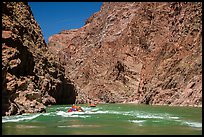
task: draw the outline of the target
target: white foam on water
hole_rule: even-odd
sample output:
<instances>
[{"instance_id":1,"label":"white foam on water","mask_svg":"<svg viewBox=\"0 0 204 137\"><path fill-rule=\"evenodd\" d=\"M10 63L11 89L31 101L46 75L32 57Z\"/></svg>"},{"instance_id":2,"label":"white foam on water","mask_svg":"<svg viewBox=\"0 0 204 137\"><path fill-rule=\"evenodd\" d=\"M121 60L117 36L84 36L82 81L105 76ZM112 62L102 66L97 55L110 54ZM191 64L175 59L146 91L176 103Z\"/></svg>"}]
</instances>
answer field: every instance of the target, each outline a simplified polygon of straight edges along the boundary
<instances>
[{"instance_id":1,"label":"white foam on water","mask_svg":"<svg viewBox=\"0 0 204 137\"><path fill-rule=\"evenodd\" d=\"M41 115L45 116L50 116L52 114L50 113L45 113Z\"/></svg>"},{"instance_id":2,"label":"white foam on water","mask_svg":"<svg viewBox=\"0 0 204 137\"><path fill-rule=\"evenodd\" d=\"M38 114L30 115L32 114L27 115L29 114L24 114L24 115L10 116L6 116L2 117L2 123L11 122L17 122L27 120L31 120L36 118L42 114Z\"/></svg>"},{"instance_id":3,"label":"white foam on water","mask_svg":"<svg viewBox=\"0 0 204 137\"><path fill-rule=\"evenodd\" d=\"M56 116L56 112L50 112L48 113L42 113L43 116ZM58 111L57 110L57 112L58 112Z\"/></svg>"},{"instance_id":4,"label":"white foam on water","mask_svg":"<svg viewBox=\"0 0 204 137\"><path fill-rule=\"evenodd\" d=\"M57 111L56 114L57 115L64 117L83 117L81 118L91 117L86 115L82 115L80 114L84 114L84 112L76 112L78 111L74 112L67 112L61 111Z\"/></svg>"},{"instance_id":5,"label":"white foam on water","mask_svg":"<svg viewBox=\"0 0 204 137\"><path fill-rule=\"evenodd\" d=\"M108 111L86 111L83 113L88 114L106 114L110 112Z\"/></svg>"},{"instance_id":6,"label":"white foam on water","mask_svg":"<svg viewBox=\"0 0 204 137\"><path fill-rule=\"evenodd\" d=\"M182 123L189 125L187 126L198 128L202 128L202 123L196 122L189 122L186 121Z\"/></svg>"},{"instance_id":7,"label":"white foam on water","mask_svg":"<svg viewBox=\"0 0 204 137\"><path fill-rule=\"evenodd\" d=\"M131 112L125 112L121 115L131 115L132 116Z\"/></svg>"},{"instance_id":8,"label":"white foam on water","mask_svg":"<svg viewBox=\"0 0 204 137\"><path fill-rule=\"evenodd\" d=\"M171 115L166 113L162 114L158 114L154 113L156 114L152 113L153 114L149 113L140 112L136 111L137 112L130 111L132 112L124 112L123 115L128 115L133 116L137 118L148 119L159 119L172 120L179 119L179 117L175 116L171 116Z\"/></svg>"},{"instance_id":9,"label":"white foam on water","mask_svg":"<svg viewBox=\"0 0 204 137\"><path fill-rule=\"evenodd\" d=\"M72 127L101 127L98 125L68 125L64 126L56 126L61 128Z\"/></svg>"},{"instance_id":10,"label":"white foam on water","mask_svg":"<svg viewBox=\"0 0 204 137\"><path fill-rule=\"evenodd\" d=\"M150 119L164 119L164 117L163 116L159 116L150 114L140 114L136 115L137 118L141 118Z\"/></svg>"},{"instance_id":11,"label":"white foam on water","mask_svg":"<svg viewBox=\"0 0 204 137\"><path fill-rule=\"evenodd\" d=\"M134 123L136 123L140 126L142 126L142 122L143 123L147 120L129 120L129 122Z\"/></svg>"},{"instance_id":12,"label":"white foam on water","mask_svg":"<svg viewBox=\"0 0 204 137\"><path fill-rule=\"evenodd\" d=\"M146 121L147 120L130 120L130 122L137 123L142 123Z\"/></svg>"},{"instance_id":13,"label":"white foam on water","mask_svg":"<svg viewBox=\"0 0 204 137\"><path fill-rule=\"evenodd\" d=\"M168 118L172 119L179 119L179 117L173 116Z\"/></svg>"},{"instance_id":14,"label":"white foam on water","mask_svg":"<svg viewBox=\"0 0 204 137\"><path fill-rule=\"evenodd\" d=\"M91 117L92 114L122 114L125 112L121 112L108 110L103 111L99 108L93 108L95 109L91 108L87 108L87 107L85 108L81 108L85 111L84 112L80 112L76 111L72 112L63 111L59 111L55 112L55 115L58 115L64 117L83 117L81 118ZM50 114L46 114L44 115L48 115Z\"/></svg>"}]
</instances>

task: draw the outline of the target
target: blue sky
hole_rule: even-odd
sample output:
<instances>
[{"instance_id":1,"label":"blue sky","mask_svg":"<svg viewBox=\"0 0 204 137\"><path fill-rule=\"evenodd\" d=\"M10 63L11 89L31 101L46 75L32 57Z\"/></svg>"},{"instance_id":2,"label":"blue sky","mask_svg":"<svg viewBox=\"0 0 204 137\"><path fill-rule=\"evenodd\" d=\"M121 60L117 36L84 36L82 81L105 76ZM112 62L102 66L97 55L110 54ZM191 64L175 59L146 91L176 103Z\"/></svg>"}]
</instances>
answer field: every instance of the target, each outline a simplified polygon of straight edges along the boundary
<instances>
[{"instance_id":1,"label":"blue sky","mask_svg":"<svg viewBox=\"0 0 204 137\"><path fill-rule=\"evenodd\" d=\"M51 35L56 34L62 31L63 30L75 29L84 26L86 20L94 13L100 10L100 8L102 4L102 2L29 2L32 12L36 20L40 26L46 43L48 42L48 39Z\"/></svg>"}]
</instances>

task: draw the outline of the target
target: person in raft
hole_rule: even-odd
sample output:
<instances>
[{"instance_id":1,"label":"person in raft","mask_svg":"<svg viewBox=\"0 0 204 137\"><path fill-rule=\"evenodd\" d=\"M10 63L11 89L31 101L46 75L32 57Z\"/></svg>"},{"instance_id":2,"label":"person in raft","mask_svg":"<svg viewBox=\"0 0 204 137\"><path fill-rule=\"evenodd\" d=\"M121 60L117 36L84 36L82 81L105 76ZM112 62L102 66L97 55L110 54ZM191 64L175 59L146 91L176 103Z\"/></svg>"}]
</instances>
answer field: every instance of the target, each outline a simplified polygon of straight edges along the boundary
<instances>
[{"instance_id":1,"label":"person in raft","mask_svg":"<svg viewBox=\"0 0 204 137\"><path fill-rule=\"evenodd\" d=\"M77 106L73 104L71 108L68 109L68 112L78 111L79 112L84 112L82 108L80 107L82 106Z\"/></svg>"}]
</instances>

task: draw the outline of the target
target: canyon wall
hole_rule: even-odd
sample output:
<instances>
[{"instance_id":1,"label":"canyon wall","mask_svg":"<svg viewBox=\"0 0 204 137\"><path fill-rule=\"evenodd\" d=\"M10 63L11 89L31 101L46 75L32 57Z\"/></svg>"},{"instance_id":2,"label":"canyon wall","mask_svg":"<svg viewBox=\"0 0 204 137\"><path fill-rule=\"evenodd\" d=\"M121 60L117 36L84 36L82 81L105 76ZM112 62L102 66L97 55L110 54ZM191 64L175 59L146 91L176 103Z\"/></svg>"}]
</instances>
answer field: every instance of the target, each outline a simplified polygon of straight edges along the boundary
<instances>
[{"instance_id":1,"label":"canyon wall","mask_svg":"<svg viewBox=\"0 0 204 137\"><path fill-rule=\"evenodd\" d=\"M66 104L75 103L76 91L74 84L70 80L65 77L65 70L61 63L58 62L54 57L48 50L47 46L45 42L39 26L35 19L29 6L27 2L3 2L2 5L2 115L12 115L25 113L46 112L46 106L53 104Z\"/></svg>"},{"instance_id":2,"label":"canyon wall","mask_svg":"<svg viewBox=\"0 0 204 137\"><path fill-rule=\"evenodd\" d=\"M119 103L128 102L161 105L196 106L202 106L202 14L202 2L105 2L99 11L93 14L86 22L84 26L78 29L66 30L54 35L49 38L48 48L65 67L65 76L72 80L76 85L78 92L77 103L86 103L90 101L97 102L114 103Z\"/></svg>"}]
</instances>

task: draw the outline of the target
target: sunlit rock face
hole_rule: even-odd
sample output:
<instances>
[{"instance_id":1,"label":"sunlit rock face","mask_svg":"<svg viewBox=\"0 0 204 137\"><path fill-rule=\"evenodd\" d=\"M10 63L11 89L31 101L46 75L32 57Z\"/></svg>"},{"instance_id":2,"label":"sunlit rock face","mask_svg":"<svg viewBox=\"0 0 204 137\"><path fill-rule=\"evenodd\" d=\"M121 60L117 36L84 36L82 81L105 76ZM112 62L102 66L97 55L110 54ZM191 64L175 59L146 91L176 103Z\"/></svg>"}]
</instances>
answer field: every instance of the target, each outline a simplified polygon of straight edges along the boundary
<instances>
[{"instance_id":1,"label":"sunlit rock face","mask_svg":"<svg viewBox=\"0 0 204 137\"><path fill-rule=\"evenodd\" d=\"M71 103L75 102L75 88L71 81L65 77L65 71L63 67L54 57L51 53L47 51L47 46L45 42L39 26L35 20L33 16L30 8L27 2L3 2L2 5L2 115L12 115L26 113L44 112L47 105L56 104L64 104Z\"/></svg>"},{"instance_id":2,"label":"sunlit rock face","mask_svg":"<svg viewBox=\"0 0 204 137\"><path fill-rule=\"evenodd\" d=\"M65 67L65 75L71 79L76 85L79 92L77 100L80 103L85 103L89 101L115 103L128 102L143 103L148 104L167 105L202 106L202 67L201 63L202 57L202 3L198 2L160 2L108 2L103 4L100 10L92 15L86 22L84 26L78 29L63 31L50 37L48 47L49 51L52 52Z\"/></svg>"}]
</instances>

